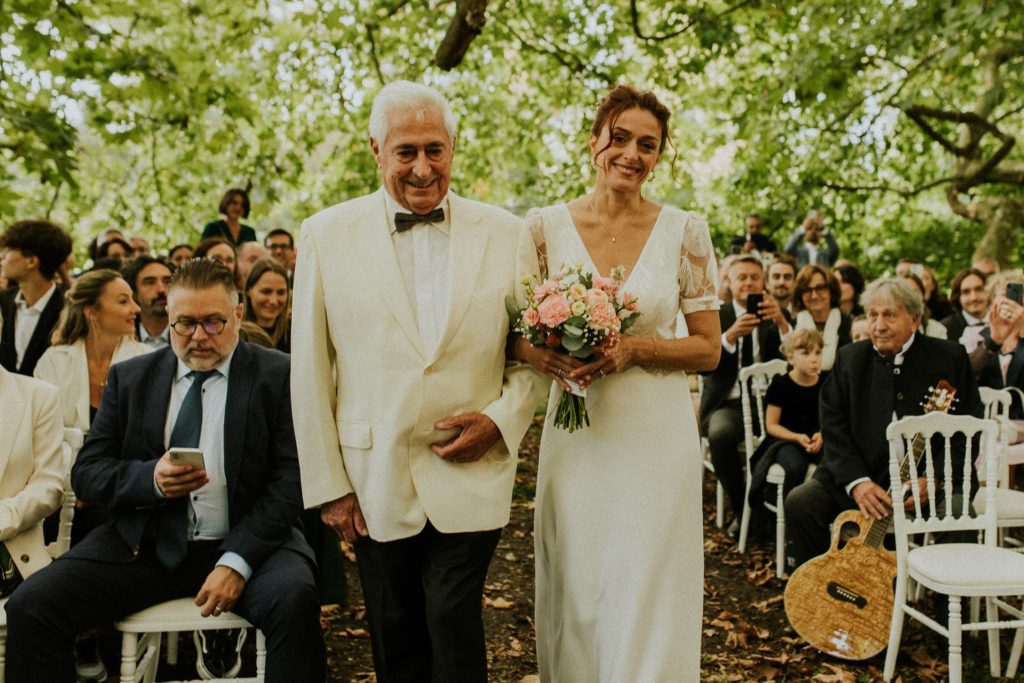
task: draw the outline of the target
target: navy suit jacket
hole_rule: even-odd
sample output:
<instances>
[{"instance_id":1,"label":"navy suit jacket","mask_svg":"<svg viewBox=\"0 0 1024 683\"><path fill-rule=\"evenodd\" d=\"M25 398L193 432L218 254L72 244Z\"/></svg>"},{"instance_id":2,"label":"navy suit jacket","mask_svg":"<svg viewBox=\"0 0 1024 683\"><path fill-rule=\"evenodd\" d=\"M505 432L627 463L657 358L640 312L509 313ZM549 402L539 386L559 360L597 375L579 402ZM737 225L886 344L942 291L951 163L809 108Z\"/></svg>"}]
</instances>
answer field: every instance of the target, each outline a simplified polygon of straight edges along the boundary
<instances>
[{"instance_id":1,"label":"navy suit jacket","mask_svg":"<svg viewBox=\"0 0 1024 683\"><path fill-rule=\"evenodd\" d=\"M64 302L63 292L58 287L39 316L37 325L26 349L20 368L16 368L17 356L14 341L17 322L15 298L19 290L15 287L0 292L0 313L4 321L0 343L0 365L9 371L28 376L32 376L38 360L51 345L50 340L51 335L58 322Z\"/></svg>"},{"instance_id":2,"label":"navy suit jacket","mask_svg":"<svg viewBox=\"0 0 1024 683\"><path fill-rule=\"evenodd\" d=\"M302 502L290 400L288 355L240 341L231 360L224 425L224 462L228 492L229 532L219 549L239 554L254 570L278 548L287 547L314 559L298 528ZM155 541L161 513L167 502L156 494L153 477L156 461L166 452L164 434L171 386L178 360L170 347L112 365L98 414L72 471L72 485L79 498L109 507L113 517L70 551L70 555L110 561L129 561Z\"/></svg>"}]
</instances>

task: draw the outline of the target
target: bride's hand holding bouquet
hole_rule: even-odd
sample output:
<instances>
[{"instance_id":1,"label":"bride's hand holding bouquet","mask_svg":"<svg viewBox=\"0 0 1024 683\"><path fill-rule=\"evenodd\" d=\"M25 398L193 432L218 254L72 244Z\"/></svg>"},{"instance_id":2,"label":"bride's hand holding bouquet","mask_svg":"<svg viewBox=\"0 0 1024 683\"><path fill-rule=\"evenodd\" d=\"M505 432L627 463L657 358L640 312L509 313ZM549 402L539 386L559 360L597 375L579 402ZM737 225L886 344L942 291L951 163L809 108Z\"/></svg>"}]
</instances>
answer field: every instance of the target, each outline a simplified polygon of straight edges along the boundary
<instances>
[{"instance_id":1,"label":"bride's hand holding bouquet","mask_svg":"<svg viewBox=\"0 0 1024 683\"><path fill-rule=\"evenodd\" d=\"M631 344L622 343L622 333L631 326L639 316L636 297L621 291L624 270L620 267L613 269L610 278L593 274L577 266L563 266L559 273L542 282L533 276L524 281L526 306L521 309L513 299L506 300L513 327L523 337L516 342L516 355L555 380L563 391L555 412L554 425L573 431L589 423L585 402L585 385L598 377L628 368Z\"/></svg>"}]
</instances>

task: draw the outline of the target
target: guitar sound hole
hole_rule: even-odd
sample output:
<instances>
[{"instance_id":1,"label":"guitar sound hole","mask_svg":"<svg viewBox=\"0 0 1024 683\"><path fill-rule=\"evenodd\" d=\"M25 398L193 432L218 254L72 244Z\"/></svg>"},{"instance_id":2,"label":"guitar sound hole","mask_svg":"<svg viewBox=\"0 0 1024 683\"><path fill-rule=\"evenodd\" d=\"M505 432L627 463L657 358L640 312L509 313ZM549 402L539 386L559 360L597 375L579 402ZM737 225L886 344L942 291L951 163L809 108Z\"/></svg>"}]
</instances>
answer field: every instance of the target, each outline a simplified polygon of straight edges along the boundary
<instances>
[{"instance_id":1,"label":"guitar sound hole","mask_svg":"<svg viewBox=\"0 0 1024 683\"><path fill-rule=\"evenodd\" d=\"M837 548L841 550L852 539L857 537L861 533L861 529L860 525L852 521L847 521L840 527L839 534L839 538Z\"/></svg>"}]
</instances>

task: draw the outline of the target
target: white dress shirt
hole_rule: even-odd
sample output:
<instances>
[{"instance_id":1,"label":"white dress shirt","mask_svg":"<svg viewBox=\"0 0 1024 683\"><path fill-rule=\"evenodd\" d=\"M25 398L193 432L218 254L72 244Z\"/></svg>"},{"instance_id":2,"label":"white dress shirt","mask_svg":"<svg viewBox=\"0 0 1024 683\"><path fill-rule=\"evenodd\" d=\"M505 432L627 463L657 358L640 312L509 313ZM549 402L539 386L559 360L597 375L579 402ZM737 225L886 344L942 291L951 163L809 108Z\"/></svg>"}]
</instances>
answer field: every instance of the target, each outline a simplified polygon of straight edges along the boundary
<instances>
[{"instance_id":1,"label":"white dress shirt","mask_svg":"<svg viewBox=\"0 0 1024 683\"><path fill-rule=\"evenodd\" d=\"M219 540L225 538L230 530L227 485L224 461L224 428L230 364L233 352L216 369L218 373L209 377L202 386L202 425L198 447L202 451L209 482L202 487L188 494L188 514L187 535L188 541L209 540ZM192 371L179 359L172 385L165 426L165 444L169 443L170 437L185 397L193 383L193 378L189 377ZM223 555L217 563L234 569L247 581L251 577L252 569L239 554L228 552Z\"/></svg>"},{"instance_id":2,"label":"white dress shirt","mask_svg":"<svg viewBox=\"0 0 1024 683\"><path fill-rule=\"evenodd\" d=\"M17 311L14 323L15 329L15 335L16 367L20 368L25 353L38 324L41 314L56 291L56 285L52 285L32 306L28 306L21 290L15 295L15 302Z\"/></svg>"},{"instance_id":3,"label":"white dress shirt","mask_svg":"<svg viewBox=\"0 0 1024 683\"><path fill-rule=\"evenodd\" d=\"M150 335L144 326L140 322L139 327L139 341L156 350L169 346L169 336L170 328L169 324L159 335Z\"/></svg>"},{"instance_id":4,"label":"white dress shirt","mask_svg":"<svg viewBox=\"0 0 1024 683\"><path fill-rule=\"evenodd\" d=\"M751 333L743 337L739 337L735 345L728 342L725 331L721 334L721 340L723 348L731 354L736 354L738 366L742 367L742 345L745 343L752 343L752 357L755 363L759 361L759 352L757 336L757 331L755 330ZM737 399L741 397L741 390L737 374L737 379L726 398L727 400L732 399ZM737 320L747 313L747 309L743 307L734 299L732 303Z\"/></svg>"},{"instance_id":5,"label":"white dress shirt","mask_svg":"<svg viewBox=\"0 0 1024 683\"><path fill-rule=\"evenodd\" d=\"M394 222L396 212L409 213L385 190L384 194L388 226L395 248L407 296L417 320L421 341L425 352L430 357L436 346L447 319L450 282L450 210L447 196L438 206L444 210L445 217L443 222L417 224L403 232L398 232Z\"/></svg>"}]
</instances>

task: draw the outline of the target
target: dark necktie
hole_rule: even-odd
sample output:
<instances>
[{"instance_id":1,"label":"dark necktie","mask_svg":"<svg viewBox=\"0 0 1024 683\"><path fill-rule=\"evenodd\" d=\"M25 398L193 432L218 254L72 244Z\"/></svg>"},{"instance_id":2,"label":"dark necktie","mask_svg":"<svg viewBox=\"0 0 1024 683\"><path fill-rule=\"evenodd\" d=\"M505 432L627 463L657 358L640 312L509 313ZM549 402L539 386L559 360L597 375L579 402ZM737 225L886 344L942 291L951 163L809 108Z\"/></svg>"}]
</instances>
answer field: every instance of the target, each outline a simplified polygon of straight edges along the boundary
<instances>
[{"instance_id":1,"label":"dark necktie","mask_svg":"<svg viewBox=\"0 0 1024 683\"><path fill-rule=\"evenodd\" d=\"M394 219L396 231L401 232L408 230L418 223L432 223L444 221L445 216L443 208L438 208L426 214L396 213Z\"/></svg>"},{"instance_id":2,"label":"dark necktie","mask_svg":"<svg viewBox=\"0 0 1024 683\"><path fill-rule=\"evenodd\" d=\"M161 514L156 547L156 555L161 564L169 570L176 569L187 556L187 496L182 496L168 501ZM169 447L196 448L199 443L202 426L202 386L213 375L218 374L217 370L209 371L194 371L189 375L194 379L182 403L169 439Z\"/></svg>"}]
</instances>

